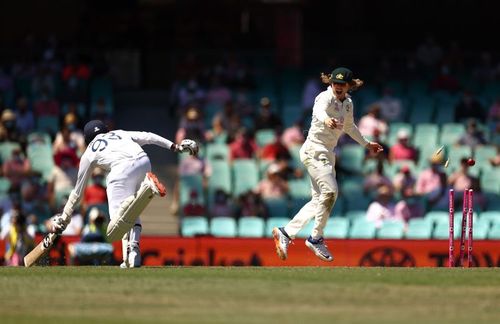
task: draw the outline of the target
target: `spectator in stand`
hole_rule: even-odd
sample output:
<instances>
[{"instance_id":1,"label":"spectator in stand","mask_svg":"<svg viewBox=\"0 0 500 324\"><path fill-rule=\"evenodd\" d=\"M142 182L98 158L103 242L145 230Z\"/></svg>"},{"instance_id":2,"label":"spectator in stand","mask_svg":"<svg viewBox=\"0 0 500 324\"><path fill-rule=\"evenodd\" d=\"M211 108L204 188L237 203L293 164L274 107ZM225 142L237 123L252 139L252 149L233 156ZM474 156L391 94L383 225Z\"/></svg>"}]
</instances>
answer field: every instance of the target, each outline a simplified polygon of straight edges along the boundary
<instances>
[{"instance_id":1,"label":"spectator in stand","mask_svg":"<svg viewBox=\"0 0 500 324\"><path fill-rule=\"evenodd\" d=\"M488 111L488 115L487 120L489 123L490 124L495 124L495 123L500 121L500 96L496 98L496 99L492 104Z\"/></svg>"},{"instance_id":2,"label":"spectator in stand","mask_svg":"<svg viewBox=\"0 0 500 324\"><path fill-rule=\"evenodd\" d=\"M496 167L500 166L500 152L498 152L498 148L497 147L497 152L496 156L489 159L490 164L495 167Z\"/></svg>"},{"instance_id":3,"label":"spectator in stand","mask_svg":"<svg viewBox=\"0 0 500 324\"><path fill-rule=\"evenodd\" d=\"M381 228L384 222L393 221L402 221L406 222L410 217L410 212L405 202L404 201L394 202L393 193L392 189L387 186L380 186L377 191L377 197L375 201L370 204L367 210L366 216L366 220L374 222L376 227Z\"/></svg>"},{"instance_id":4,"label":"spectator in stand","mask_svg":"<svg viewBox=\"0 0 500 324\"><path fill-rule=\"evenodd\" d=\"M86 94L87 86L91 76L91 71L89 65L81 58L70 57L67 64L62 68L61 78L65 87L67 95L73 99L83 99Z\"/></svg>"},{"instance_id":5,"label":"spectator in stand","mask_svg":"<svg viewBox=\"0 0 500 324\"><path fill-rule=\"evenodd\" d=\"M197 106L190 106L181 120L179 127L176 133L176 141L180 143L184 139L189 138L199 143L204 143L205 127L205 123L203 119L200 111Z\"/></svg>"},{"instance_id":6,"label":"spectator in stand","mask_svg":"<svg viewBox=\"0 0 500 324\"><path fill-rule=\"evenodd\" d=\"M56 207L57 200L56 202L57 193L64 192L68 192L75 187L78 174L79 159L76 154L72 149L65 149L57 152L54 156L55 165L54 166L48 180L48 188L49 202L52 207Z\"/></svg>"},{"instance_id":7,"label":"spectator in stand","mask_svg":"<svg viewBox=\"0 0 500 324\"><path fill-rule=\"evenodd\" d=\"M403 165L393 179L393 185L395 192L399 193L401 197L409 196L413 195L416 182L416 178L411 174L411 170L407 165Z\"/></svg>"},{"instance_id":8,"label":"spectator in stand","mask_svg":"<svg viewBox=\"0 0 500 324\"><path fill-rule=\"evenodd\" d=\"M231 161L238 159L250 159L255 157L257 152L258 148L253 137L249 130L245 128L241 128L238 132L235 139L229 146L229 157Z\"/></svg>"},{"instance_id":9,"label":"spectator in stand","mask_svg":"<svg viewBox=\"0 0 500 324\"><path fill-rule=\"evenodd\" d=\"M274 161L278 159L291 160L291 155L287 147L283 143L281 139L282 131L280 128L275 128L275 139L274 141L263 146L258 154L261 160Z\"/></svg>"},{"instance_id":10,"label":"spectator in stand","mask_svg":"<svg viewBox=\"0 0 500 324\"><path fill-rule=\"evenodd\" d=\"M82 214L86 215L91 207L90 206L107 204L108 200L107 197L105 181L105 171L97 166L92 172L91 180L89 184L85 187L82 200Z\"/></svg>"},{"instance_id":11,"label":"spectator in stand","mask_svg":"<svg viewBox=\"0 0 500 324\"><path fill-rule=\"evenodd\" d=\"M18 211L15 211L12 215L11 220L11 224L8 231L6 232L6 236L0 238L6 240L6 251L4 257L6 266L20 266L24 265L24 257L34 248L34 237L29 234L27 230L26 218L25 215Z\"/></svg>"},{"instance_id":12,"label":"spectator in stand","mask_svg":"<svg viewBox=\"0 0 500 324\"><path fill-rule=\"evenodd\" d=\"M418 150L413 146L409 142L409 135L407 131L402 129L398 131L397 136L397 143L393 145L390 149L389 158L390 161L405 160L411 160L417 162L418 160Z\"/></svg>"},{"instance_id":13,"label":"spectator in stand","mask_svg":"<svg viewBox=\"0 0 500 324\"><path fill-rule=\"evenodd\" d=\"M4 136L6 141L17 142L23 142L26 137L22 136L17 127L17 116L13 111L9 109L5 109L2 113L1 118L1 126L5 132Z\"/></svg>"},{"instance_id":14,"label":"spectator in stand","mask_svg":"<svg viewBox=\"0 0 500 324\"><path fill-rule=\"evenodd\" d=\"M211 104L224 105L224 103L232 99L232 95L230 90L222 83L220 76L216 75L212 75L210 82L210 86L206 96L206 103Z\"/></svg>"},{"instance_id":15,"label":"spectator in stand","mask_svg":"<svg viewBox=\"0 0 500 324\"><path fill-rule=\"evenodd\" d=\"M376 168L372 172L367 175L363 184L363 190L365 194L371 195L378 190L381 186L388 186L392 191L392 181L388 177L384 175L384 161L378 161Z\"/></svg>"},{"instance_id":16,"label":"spectator in stand","mask_svg":"<svg viewBox=\"0 0 500 324\"><path fill-rule=\"evenodd\" d=\"M236 216L238 217L247 216L257 216L263 218L268 218L269 215L267 207L263 201L260 195L252 191L248 191L248 192L240 195L238 201Z\"/></svg>"},{"instance_id":17,"label":"spectator in stand","mask_svg":"<svg viewBox=\"0 0 500 324\"><path fill-rule=\"evenodd\" d=\"M29 219L34 219L32 223L38 224L41 228L42 231L47 231L43 225L45 220L51 216L51 213L48 202L48 194L47 185L39 173L32 172L30 177L23 182L21 186L21 197L20 201L21 203L20 207L22 211L27 217Z\"/></svg>"},{"instance_id":18,"label":"spectator in stand","mask_svg":"<svg viewBox=\"0 0 500 324\"><path fill-rule=\"evenodd\" d=\"M177 108L178 113L184 111L185 108L189 106L197 106L197 107L201 106L205 103L206 95L205 91L200 87L197 81L194 78L189 80L185 86L181 86L178 93L178 110Z\"/></svg>"},{"instance_id":19,"label":"spectator in stand","mask_svg":"<svg viewBox=\"0 0 500 324\"><path fill-rule=\"evenodd\" d=\"M474 118L483 124L486 120L486 115L481 103L476 99L472 92L465 90L461 98L455 107L455 122L463 122L470 118Z\"/></svg>"},{"instance_id":20,"label":"spectator in stand","mask_svg":"<svg viewBox=\"0 0 500 324\"><path fill-rule=\"evenodd\" d=\"M54 154L62 150L69 149L73 150L77 155L77 156L81 156L85 150L86 147L83 134L81 130L77 128L76 116L72 114L68 114L64 120L61 130L56 134L52 147Z\"/></svg>"},{"instance_id":21,"label":"spectator in stand","mask_svg":"<svg viewBox=\"0 0 500 324\"><path fill-rule=\"evenodd\" d=\"M284 130L282 135L281 138L282 143L290 150L291 149L302 146L305 140L304 132L303 127L303 123L301 120L297 120L293 125L289 127Z\"/></svg>"},{"instance_id":22,"label":"spectator in stand","mask_svg":"<svg viewBox=\"0 0 500 324\"><path fill-rule=\"evenodd\" d=\"M375 129L373 135L372 141L379 143L382 147L383 151L377 154L373 153L370 149L365 149L365 161L368 160L373 159L381 161L385 161L389 159L390 147L382 140L381 136L381 132L377 129Z\"/></svg>"},{"instance_id":23,"label":"spectator in stand","mask_svg":"<svg viewBox=\"0 0 500 324\"><path fill-rule=\"evenodd\" d=\"M374 138L376 132L378 132L378 135L386 135L388 130L387 124L381 117L381 106L378 104L373 104L369 109L368 113L361 118L359 122L359 127L358 125L359 130L362 135L370 138Z\"/></svg>"},{"instance_id":24,"label":"spectator in stand","mask_svg":"<svg viewBox=\"0 0 500 324\"><path fill-rule=\"evenodd\" d=\"M403 114L403 108L402 103L400 99L395 97L393 93L393 89L387 86L383 91L382 98L379 99L376 104L380 106L380 113L382 119L388 122L393 122L402 121L404 117Z\"/></svg>"},{"instance_id":25,"label":"spectator in stand","mask_svg":"<svg viewBox=\"0 0 500 324\"><path fill-rule=\"evenodd\" d=\"M214 200L211 207L210 212L211 217L221 216L226 216L230 217L234 216L234 207L230 200L230 196L222 189L216 189L214 196Z\"/></svg>"},{"instance_id":26,"label":"spectator in stand","mask_svg":"<svg viewBox=\"0 0 500 324\"><path fill-rule=\"evenodd\" d=\"M460 161L460 168L456 171L451 174L448 178L448 184L454 189L457 194L462 193L467 189L472 188L474 179L469 173L469 166L467 162L467 158L462 158Z\"/></svg>"},{"instance_id":27,"label":"spectator in stand","mask_svg":"<svg viewBox=\"0 0 500 324\"><path fill-rule=\"evenodd\" d=\"M205 132L205 141L208 143L226 143L228 138L228 133L224 125L223 120L221 114L217 114L213 117L212 122L212 127Z\"/></svg>"},{"instance_id":28,"label":"spectator in stand","mask_svg":"<svg viewBox=\"0 0 500 324\"><path fill-rule=\"evenodd\" d=\"M318 80L317 76L310 76L305 83L302 93L302 108L303 112L301 120L302 124L312 113L313 104L317 95L323 91L321 82Z\"/></svg>"},{"instance_id":29,"label":"spectator in stand","mask_svg":"<svg viewBox=\"0 0 500 324\"><path fill-rule=\"evenodd\" d=\"M430 72L434 71L437 65L441 60L443 56L443 52L442 48L435 40L432 36L427 36L424 42L419 45L416 52L416 56L419 63L424 69L423 73L427 74L427 72L431 73Z\"/></svg>"},{"instance_id":30,"label":"spectator in stand","mask_svg":"<svg viewBox=\"0 0 500 324\"><path fill-rule=\"evenodd\" d=\"M35 101L34 106L34 111L36 118L47 116L59 117L60 111L60 107L59 102L51 97L49 91L46 89L42 89L40 97Z\"/></svg>"},{"instance_id":31,"label":"spectator in stand","mask_svg":"<svg viewBox=\"0 0 500 324\"><path fill-rule=\"evenodd\" d=\"M434 90L439 91L439 90L451 92L453 93L460 90L460 84L457 78L456 78L451 74L450 67L446 64L442 64L439 71L440 73L436 76L432 82L431 87Z\"/></svg>"},{"instance_id":32,"label":"spectator in stand","mask_svg":"<svg viewBox=\"0 0 500 324\"><path fill-rule=\"evenodd\" d=\"M198 196L198 192L196 189L192 189L190 193L189 201L183 206L183 216L202 216L206 215L206 210L204 206L199 202Z\"/></svg>"},{"instance_id":33,"label":"spectator in stand","mask_svg":"<svg viewBox=\"0 0 500 324\"><path fill-rule=\"evenodd\" d=\"M261 180L258 184L254 191L256 193L260 195L264 199L269 199L284 198L288 193L288 185L287 181L282 178L279 173L281 170L279 165L273 163L267 168L266 178Z\"/></svg>"},{"instance_id":34,"label":"spectator in stand","mask_svg":"<svg viewBox=\"0 0 500 324\"><path fill-rule=\"evenodd\" d=\"M447 183L447 176L443 171L441 166L443 163L443 158L438 156L433 156L430 161L431 164L429 168L424 169L419 175L416 182L415 187L416 194L426 197L428 201L431 205L435 204L446 195Z\"/></svg>"},{"instance_id":35,"label":"spectator in stand","mask_svg":"<svg viewBox=\"0 0 500 324\"><path fill-rule=\"evenodd\" d=\"M12 156L10 158L3 162L2 166L3 176L7 178L10 182L11 189L16 190L20 190L21 184L26 178L30 174L31 168L31 164L30 162L23 153L21 148L14 148L12 152Z\"/></svg>"},{"instance_id":36,"label":"spectator in stand","mask_svg":"<svg viewBox=\"0 0 500 324\"><path fill-rule=\"evenodd\" d=\"M34 116L32 112L28 107L28 100L24 97L20 97L17 101L17 108L15 112L16 116L16 124L17 128L21 134L26 135L35 130L35 123Z\"/></svg>"},{"instance_id":37,"label":"spectator in stand","mask_svg":"<svg viewBox=\"0 0 500 324\"><path fill-rule=\"evenodd\" d=\"M273 129L276 127L282 127L282 122L278 115L275 114L272 110L272 105L270 100L267 96L260 99L260 107L257 115L256 115L254 124L255 126L255 130L266 129Z\"/></svg>"},{"instance_id":38,"label":"spectator in stand","mask_svg":"<svg viewBox=\"0 0 500 324\"><path fill-rule=\"evenodd\" d=\"M103 121L108 127L110 129L114 129L114 120L112 114L109 110L107 105L106 100L104 97L100 97L96 102L92 109L91 110L90 119L99 120ZM83 129L83 126L78 128Z\"/></svg>"},{"instance_id":39,"label":"spectator in stand","mask_svg":"<svg viewBox=\"0 0 500 324\"><path fill-rule=\"evenodd\" d=\"M477 123L475 119L469 119L467 122L466 132L460 137L457 143L459 145L470 146L473 150L477 146L488 144L482 131L478 130Z\"/></svg>"}]
</instances>

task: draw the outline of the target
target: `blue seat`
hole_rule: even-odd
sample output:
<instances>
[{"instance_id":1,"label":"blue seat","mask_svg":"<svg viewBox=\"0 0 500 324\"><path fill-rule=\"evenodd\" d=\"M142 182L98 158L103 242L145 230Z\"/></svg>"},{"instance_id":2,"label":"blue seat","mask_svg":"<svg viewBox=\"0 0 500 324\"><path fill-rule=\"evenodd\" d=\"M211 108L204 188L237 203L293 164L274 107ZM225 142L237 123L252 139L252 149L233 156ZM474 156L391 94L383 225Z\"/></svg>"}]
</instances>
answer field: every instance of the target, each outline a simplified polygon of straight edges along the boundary
<instances>
[{"instance_id":1,"label":"blue seat","mask_svg":"<svg viewBox=\"0 0 500 324\"><path fill-rule=\"evenodd\" d=\"M347 218L335 217L329 219L324 229L324 238L339 238L343 239L348 237L350 221Z\"/></svg>"},{"instance_id":2,"label":"blue seat","mask_svg":"<svg viewBox=\"0 0 500 324\"><path fill-rule=\"evenodd\" d=\"M185 237L193 237L199 235L204 235L208 234L209 229L208 222L207 218L203 216L188 216L190 217L185 217L181 219L181 235Z\"/></svg>"},{"instance_id":3,"label":"blue seat","mask_svg":"<svg viewBox=\"0 0 500 324\"><path fill-rule=\"evenodd\" d=\"M306 179L291 179L293 180L289 180L288 184L289 188L289 193L290 197L295 198L307 198L307 200L311 200L311 191L310 182Z\"/></svg>"},{"instance_id":4,"label":"blue seat","mask_svg":"<svg viewBox=\"0 0 500 324\"><path fill-rule=\"evenodd\" d=\"M285 216L285 217L289 215L288 208L288 200L284 198L276 198L272 199L265 199L264 202L268 210L269 214L269 216L274 217L280 217Z\"/></svg>"},{"instance_id":5,"label":"blue seat","mask_svg":"<svg viewBox=\"0 0 500 324\"><path fill-rule=\"evenodd\" d=\"M179 190L180 192L180 201L181 207L188 202L190 198L190 194L192 191L196 191L198 195L199 202L203 204L205 203L205 197L203 187L203 177L201 174L182 176L180 178Z\"/></svg>"},{"instance_id":6,"label":"blue seat","mask_svg":"<svg viewBox=\"0 0 500 324\"><path fill-rule=\"evenodd\" d=\"M408 224L408 228L406 234L406 239L429 239L432 237L432 233L433 225L432 221L424 218L415 218L409 220Z\"/></svg>"},{"instance_id":7,"label":"blue seat","mask_svg":"<svg viewBox=\"0 0 500 324\"><path fill-rule=\"evenodd\" d=\"M487 238L490 239L499 240L500 238L500 223L493 224L495 225L491 227L488 233Z\"/></svg>"},{"instance_id":8,"label":"blue seat","mask_svg":"<svg viewBox=\"0 0 500 324\"><path fill-rule=\"evenodd\" d=\"M413 143L416 147L420 148L426 146L431 146L435 147L438 143L439 133L439 126L435 124L429 123L424 123L415 125L415 131L413 139Z\"/></svg>"},{"instance_id":9,"label":"blue seat","mask_svg":"<svg viewBox=\"0 0 500 324\"><path fill-rule=\"evenodd\" d=\"M405 229L405 223L402 221L387 221L383 222L382 227L378 230L377 235L378 238L383 239L399 239L403 238Z\"/></svg>"},{"instance_id":10,"label":"blue seat","mask_svg":"<svg viewBox=\"0 0 500 324\"><path fill-rule=\"evenodd\" d=\"M388 146L392 146L397 143L397 135L399 131L404 130L409 134L409 138L411 139L413 135L413 128L412 124L401 122L394 122L390 124L388 136L387 141Z\"/></svg>"},{"instance_id":11,"label":"blue seat","mask_svg":"<svg viewBox=\"0 0 500 324\"><path fill-rule=\"evenodd\" d=\"M449 213L445 211L428 211L424 216L425 219L429 221L434 225L441 224L448 224L449 222Z\"/></svg>"},{"instance_id":12,"label":"blue seat","mask_svg":"<svg viewBox=\"0 0 500 324\"><path fill-rule=\"evenodd\" d=\"M249 190L253 189L257 186L259 179L259 173L258 166L256 161L252 159L238 159L233 161L232 169L233 187L233 195L237 196Z\"/></svg>"},{"instance_id":13,"label":"blue seat","mask_svg":"<svg viewBox=\"0 0 500 324\"><path fill-rule=\"evenodd\" d=\"M229 159L229 147L227 144L223 143L208 143L206 146L205 155L206 159L211 163L215 161L223 161L227 163Z\"/></svg>"},{"instance_id":14,"label":"blue seat","mask_svg":"<svg viewBox=\"0 0 500 324\"><path fill-rule=\"evenodd\" d=\"M267 144L274 142L276 138L275 130L273 129L261 129L256 131L255 135L255 139L256 143L259 147L263 147Z\"/></svg>"},{"instance_id":15,"label":"blue seat","mask_svg":"<svg viewBox=\"0 0 500 324\"><path fill-rule=\"evenodd\" d=\"M458 123L444 123L441 128L439 144L447 146L456 144L460 137L464 134L465 134L465 128L464 124Z\"/></svg>"},{"instance_id":16,"label":"blue seat","mask_svg":"<svg viewBox=\"0 0 500 324\"><path fill-rule=\"evenodd\" d=\"M307 224L306 224L304 228L302 228L296 236L298 238L303 238L301 239L307 238L311 235L314 225L315 221L314 218Z\"/></svg>"},{"instance_id":17,"label":"blue seat","mask_svg":"<svg viewBox=\"0 0 500 324\"><path fill-rule=\"evenodd\" d=\"M261 218L254 216L244 216L239 219L238 224L238 237L263 237L265 228L265 221Z\"/></svg>"},{"instance_id":18,"label":"blue seat","mask_svg":"<svg viewBox=\"0 0 500 324\"><path fill-rule=\"evenodd\" d=\"M500 211L496 210L487 210L489 211L485 211L479 214L479 219L481 222L485 222L491 226L491 225L495 224L500 223Z\"/></svg>"},{"instance_id":19,"label":"blue seat","mask_svg":"<svg viewBox=\"0 0 500 324\"><path fill-rule=\"evenodd\" d=\"M362 173L363 169L363 165L365 154L365 148L357 144L349 144L343 146L340 151L339 160L341 167L351 172L358 173Z\"/></svg>"},{"instance_id":20,"label":"blue seat","mask_svg":"<svg viewBox=\"0 0 500 324\"><path fill-rule=\"evenodd\" d=\"M216 237L235 237L237 234L237 226L236 221L233 217L220 216L216 216L211 219L210 226L210 234Z\"/></svg>"},{"instance_id":21,"label":"blue seat","mask_svg":"<svg viewBox=\"0 0 500 324\"><path fill-rule=\"evenodd\" d=\"M375 223L371 221L369 221L364 218L359 218L352 223L349 234L349 238L354 239L374 239L376 235L376 230Z\"/></svg>"}]
</instances>

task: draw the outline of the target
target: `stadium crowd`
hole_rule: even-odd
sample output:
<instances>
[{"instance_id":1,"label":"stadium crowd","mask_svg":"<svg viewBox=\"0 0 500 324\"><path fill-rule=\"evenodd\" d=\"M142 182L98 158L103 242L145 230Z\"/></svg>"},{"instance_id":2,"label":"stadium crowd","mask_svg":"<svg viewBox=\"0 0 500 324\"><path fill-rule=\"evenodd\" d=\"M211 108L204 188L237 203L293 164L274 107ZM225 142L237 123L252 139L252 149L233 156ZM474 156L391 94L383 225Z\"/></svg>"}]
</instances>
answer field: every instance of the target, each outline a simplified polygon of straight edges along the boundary
<instances>
[{"instance_id":1,"label":"stadium crowd","mask_svg":"<svg viewBox=\"0 0 500 324\"><path fill-rule=\"evenodd\" d=\"M500 66L490 53L463 54L456 43L446 48L428 38L402 64L381 57L379 68L367 72L366 86L353 95L356 120L363 135L384 145L384 154L374 157L346 136L342 137L336 152L339 196L330 219L347 219L352 229L357 221L367 221L361 226L382 229L386 223L398 222L408 233L412 220L425 218L432 213L447 210L447 191L452 188L459 192L471 187L475 192L475 207L478 214L500 210ZM184 220L197 217L207 220L224 217L237 221L248 216L266 220L292 217L310 196L308 176L299 160L298 151L306 137L315 95L323 91L317 67L276 71L270 62L257 57L247 59L234 54L223 55L214 59L187 53L177 64L170 92L169 114L180 119L175 142L188 138L198 140L202 149L199 157L183 156L178 165L177 201L173 209L180 217L180 234L188 235L183 229ZM59 212L75 183L79 157L84 149L82 126L88 119L101 119L114 128L113 88L106 63L100 55L81 55L75 50L63 56L55 39L49 39L43 48L28 48L26 57L0 66L0 171L1 239L7 240L6 263L14 265L32 244L34 234L47 232L46 221ZM82 203L65 234L80 235L89 233L92 240L104 241L99 232L107 212L106 196L103 170L96 170ZM500 213L495 215L487 230L500 223ZM445 157L432 155L440 146L444 146ZM465 162L468 157L475 157L476 165L472 167ZM449 167L443 167L449 157Z\"/></svg>"}]
</instances>

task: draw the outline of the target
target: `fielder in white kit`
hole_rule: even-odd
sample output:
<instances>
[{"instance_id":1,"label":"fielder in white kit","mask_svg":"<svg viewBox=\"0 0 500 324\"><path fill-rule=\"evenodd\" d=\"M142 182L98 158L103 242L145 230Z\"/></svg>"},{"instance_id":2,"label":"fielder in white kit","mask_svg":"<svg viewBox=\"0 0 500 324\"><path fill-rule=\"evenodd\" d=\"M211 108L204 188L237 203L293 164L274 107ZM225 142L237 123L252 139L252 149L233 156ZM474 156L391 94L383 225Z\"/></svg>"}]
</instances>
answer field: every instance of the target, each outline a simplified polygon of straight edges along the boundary
<instances>
[{"instance_id":1,"label":"fielder in white kit","mask_svg":"<svg viewBox=\"0 0 500 324\"><path fill-rule=\"evenodd\" d=\"M70 221L73 210L80 200L84 189L95 167L99 167L109 172L106 179L110 221L107 228L107 237L110 242L122 239L123 262L120 266L124 268L141 266L141 258L139 246L141 229L140 214L155 195L165 196L167 191L151 171L151 164L149 158L142 148L143 145L152 144L177 152L187 152L192 155L198 154L198 143L188 139L183 140L180 144L176 144L167 139L150 132L145 132L118 130L109 131L106 125L101 120L91 120L84 126L84 134L87 147L81 158L76 185L72 191L62 213L53 217L54 232L62 233Z\"/></svg>"},{"instance_id":2,"label":"fielder in white kit","mask_svg":"<svg viewBox=\"0 0 500 324\"><path fill-rule=\"evenodd\" d=\"M306 246L312 250L319 259L326 261L332 261L333 257L324 242L323 231L337 198L338 192L335 170L335 156L333 151L337 144L339 138L344 131L359 144L376 153L383 151L382 145L369 141L362 136L354 122L353 111L353 103L348 91L357 90L364 82L353 78L352 70L341 67L334 70L331 75L322 75L322 82L329 84L328 88L317 96L314 103L311 124L307 138L300 150L300 158L310 175L312 199L304 205L289 223L285 227L273 228L273 236L278 256L283 260L287 258L289 245L299 231L310 221L314 218L314 226L311 234L305 242Z\"/></svg>"}]
</instances>

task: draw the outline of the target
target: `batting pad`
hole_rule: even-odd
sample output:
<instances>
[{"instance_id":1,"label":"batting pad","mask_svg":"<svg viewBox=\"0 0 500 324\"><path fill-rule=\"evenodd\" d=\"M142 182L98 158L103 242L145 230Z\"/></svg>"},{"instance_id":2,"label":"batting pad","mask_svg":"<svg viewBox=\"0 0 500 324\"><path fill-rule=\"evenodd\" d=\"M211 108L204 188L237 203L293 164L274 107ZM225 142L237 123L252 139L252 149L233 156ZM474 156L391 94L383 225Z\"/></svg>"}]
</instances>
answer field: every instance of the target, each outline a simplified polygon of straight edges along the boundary
<instances>
[{"instance_id":1,"label":"batting pad","mask_svg":"<svg viewBox=\"0 0 500 324\"><path fill-rule=\"evenodd\" d=\"M121 240L126 233L133 227L137 219L155 195L149 185L143 184L136 194L125 199L120 206L116 216L109 222L107 229L107 238L112 241Z\"/></svg>"}]
</instances>

